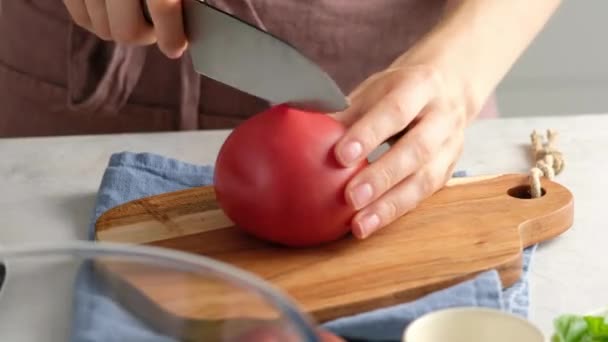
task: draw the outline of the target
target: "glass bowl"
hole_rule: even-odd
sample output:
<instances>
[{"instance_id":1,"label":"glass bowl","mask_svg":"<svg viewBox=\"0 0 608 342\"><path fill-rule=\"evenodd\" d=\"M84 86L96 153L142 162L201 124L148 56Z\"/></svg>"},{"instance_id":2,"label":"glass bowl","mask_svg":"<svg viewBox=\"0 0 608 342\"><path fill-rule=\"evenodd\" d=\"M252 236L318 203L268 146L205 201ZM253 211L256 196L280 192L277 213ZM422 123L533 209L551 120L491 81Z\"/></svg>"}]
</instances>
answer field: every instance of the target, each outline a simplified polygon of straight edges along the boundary
<instances>
[{"instance_id":1,"label":"glass bowl","mask_svg":"<svg viewBox=\"0 0 608 342\"><path fill-rule=\"evenodd\" d=\"M39 244L0 248L0 341L86 342L109 341L150 342L197 341L322 341L321 335L311 319L300 311L290 298L260 278L224 263L205 257L157 247L76 241L58 244Z\"/></svg>"}]
</instances>

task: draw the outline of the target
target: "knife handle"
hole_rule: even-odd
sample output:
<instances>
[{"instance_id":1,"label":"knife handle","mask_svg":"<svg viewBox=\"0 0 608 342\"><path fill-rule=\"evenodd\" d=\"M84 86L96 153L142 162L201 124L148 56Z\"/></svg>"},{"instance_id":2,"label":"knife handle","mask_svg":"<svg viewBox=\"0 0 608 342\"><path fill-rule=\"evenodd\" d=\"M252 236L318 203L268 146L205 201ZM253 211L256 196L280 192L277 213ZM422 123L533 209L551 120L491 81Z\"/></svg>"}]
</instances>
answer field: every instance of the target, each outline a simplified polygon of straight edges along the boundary
<instances>
[{"instance_id":1,"label":"knife handle","mask_svg":"<svg viewBox=\"0 0 608 342\"><path fill-rule=\"evenodd\" d=\"M140 4L142 8L142 12L145 19L149 24L153 26L154 24L151 16L149 10L147 3L147 0L140 0Z\"/></svg>"}]
</instances>

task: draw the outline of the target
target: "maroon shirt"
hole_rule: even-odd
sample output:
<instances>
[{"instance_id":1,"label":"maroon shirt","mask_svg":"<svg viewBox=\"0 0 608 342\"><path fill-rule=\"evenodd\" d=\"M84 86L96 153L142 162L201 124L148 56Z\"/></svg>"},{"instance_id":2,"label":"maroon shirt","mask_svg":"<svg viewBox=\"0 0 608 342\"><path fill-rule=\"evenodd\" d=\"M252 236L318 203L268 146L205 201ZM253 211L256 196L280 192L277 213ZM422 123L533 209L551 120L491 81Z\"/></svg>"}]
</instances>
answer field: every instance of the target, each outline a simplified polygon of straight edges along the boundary
<instances>
[{"instance_id":1,"label":"maroon shirt","mask_svg":"<svg viewBox=\"0 0 608 342\"><path fill-rule=\"evenodd\" d=\"M248 117L268 107L266 102L196 74L186 53L182 59L172 60L164 57L156 46L140 47L126 47L102 40L75 25L60 0L0 0L0 137L157 131L231 128ZM334 78L346 95L366 78L384 68L411 46L438 21L446 0L382 0L370 1L334 0L208 0L212 4L288 41L316 62ZM497 112L492 98L480 117L496 116Z\"/></svg>"}]
</instances>

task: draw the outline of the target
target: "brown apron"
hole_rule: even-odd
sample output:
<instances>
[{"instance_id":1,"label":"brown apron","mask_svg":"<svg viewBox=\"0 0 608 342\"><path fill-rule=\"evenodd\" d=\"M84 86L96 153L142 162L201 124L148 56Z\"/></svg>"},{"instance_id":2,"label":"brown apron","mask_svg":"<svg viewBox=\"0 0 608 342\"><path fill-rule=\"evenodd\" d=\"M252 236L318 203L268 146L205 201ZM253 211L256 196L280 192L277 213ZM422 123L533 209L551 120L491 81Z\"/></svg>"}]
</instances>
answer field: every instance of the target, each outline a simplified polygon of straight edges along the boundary
<instances>
[{"instance_id":1,"label":"brown apron","mask_svg":"<svg viewBox=\"0 0 608 342\"><path fill-rule=\"evenodd\" d=\"M73 24L61 0L0 0L0 137L108 133L230 128L268 106L266 102L195 74L187 54L179 60L166 59L156 47L126 47L103 41ZM446 0L377 0L373 1L333 0L208 0L213 4L290 42L326 70L347 94L368 76L384 68L408 48L437 22ZM494 102L490 101L482 116L496 116Z\"/></svg>"}]
</instances>

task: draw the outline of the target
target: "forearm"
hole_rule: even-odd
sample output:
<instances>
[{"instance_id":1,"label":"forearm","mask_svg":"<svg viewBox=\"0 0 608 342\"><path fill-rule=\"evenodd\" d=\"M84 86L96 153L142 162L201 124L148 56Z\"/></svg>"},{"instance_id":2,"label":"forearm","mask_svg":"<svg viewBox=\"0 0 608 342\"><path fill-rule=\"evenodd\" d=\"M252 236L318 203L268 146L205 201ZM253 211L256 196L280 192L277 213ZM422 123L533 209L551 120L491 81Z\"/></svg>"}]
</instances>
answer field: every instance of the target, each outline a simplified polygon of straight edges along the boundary
<instances>
[{"instance_id":1,"label":"forearm","mask_svg":"<svg viewBox=\"0 0 608 342\"><path fill-rule=\"evenodd\" d=\"M464 96L468 112L476 115L487 98L519 57L543 27L560 4L560 0L450 0L444 18L437 27L424 37L412 48L395 62L394 67L403 64L426 64L438 70L440 74L446 78L446 82L455 82L454 87L463 90L458 96Z\"/></svg>"}]
</instances>

